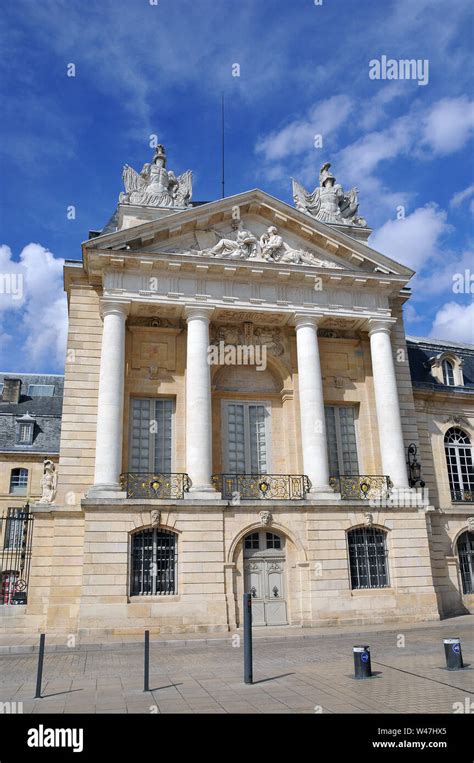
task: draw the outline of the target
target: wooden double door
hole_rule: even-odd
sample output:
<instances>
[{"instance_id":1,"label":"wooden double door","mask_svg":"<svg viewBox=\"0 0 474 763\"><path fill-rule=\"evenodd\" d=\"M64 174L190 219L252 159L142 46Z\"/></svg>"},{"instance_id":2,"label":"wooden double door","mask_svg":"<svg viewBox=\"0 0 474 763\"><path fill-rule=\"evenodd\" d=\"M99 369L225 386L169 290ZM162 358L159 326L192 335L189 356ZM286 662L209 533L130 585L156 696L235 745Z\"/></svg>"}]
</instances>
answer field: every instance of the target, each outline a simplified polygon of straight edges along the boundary
<instances>
[{"instance_id":1,"label":"wooden double door","mask_svg":"<svg viewBox=\"0 0 474 763\"><path fill-rule=\"evenodd\" d=\"M284 544L284 539L274 533L263 530L249 534L244 540L244 581L245 591L252 594L252 617L253 625L261 626L287 625L286 573L286 558Z\"/></svg>"}]
</instances>

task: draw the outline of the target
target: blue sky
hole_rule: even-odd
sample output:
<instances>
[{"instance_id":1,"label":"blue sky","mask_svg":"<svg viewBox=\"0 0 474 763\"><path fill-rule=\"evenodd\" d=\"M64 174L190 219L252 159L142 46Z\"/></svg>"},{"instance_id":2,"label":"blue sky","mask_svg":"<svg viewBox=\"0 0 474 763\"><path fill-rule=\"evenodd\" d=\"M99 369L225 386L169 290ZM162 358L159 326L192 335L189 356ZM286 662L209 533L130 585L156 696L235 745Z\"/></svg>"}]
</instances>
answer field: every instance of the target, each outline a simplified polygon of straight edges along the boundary
<instances>
[{"instance_id":1,"label":"blue sky","mask_svg":"<svg viewBox=\"0 0 474 763\"><path fill-rule=\"evenodd\" d=\"M320 6L313 0L156 0L96 0L93 4L75 0L18 0L3 7L0 40L1 133L0 148L0 369L62 372L66 330L66 312L62 284L62 259L80 259L80 244L92 229L101 228L114 210L121 186L121 168L126 162L138 169L150 158L149 136L156 133L167 149L168 165L177 173L194 170L194 200L212 200L220 197L220 93L226 96L226 196L257 187L292 204L290 175L313 189L322 163L329 160L339 183L360 189L360 211L374 230L369 244L417 271L406 319L408 333L473 343L474 305L467 281L461 294L453 291L453 274L474 271L472 254L474 198L472 138L474 125L472 62L473 17L471 0L323 0ZM426 86L412 80L370 80L368 61L381 58L429 60L429 78ZM67 207L74 205L77 218L68 220ZM76 77L66 76L69 63L75 64ZM316 134L322 135L323 148L313 146ZM400 205L404 207L405 219L396 219ZM23 291L14 288L23 275Z\"/></svg>"}]
</instances>

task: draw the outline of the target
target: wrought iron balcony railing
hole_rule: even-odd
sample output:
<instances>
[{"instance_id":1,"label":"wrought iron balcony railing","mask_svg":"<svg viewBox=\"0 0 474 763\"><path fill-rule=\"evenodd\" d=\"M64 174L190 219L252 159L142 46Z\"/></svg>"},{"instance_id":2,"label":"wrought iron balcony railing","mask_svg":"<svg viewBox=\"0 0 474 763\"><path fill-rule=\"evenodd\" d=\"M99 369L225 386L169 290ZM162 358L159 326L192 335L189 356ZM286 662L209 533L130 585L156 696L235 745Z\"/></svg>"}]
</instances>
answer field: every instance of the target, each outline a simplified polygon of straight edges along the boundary
<instances>
[{"instance_id":1,"label":"wrought iron balcony railing","mask_svg":"<svg viewBox=\"0 0 474 763\"><path fill-rule=\"evenodd\" d=\"M212 482L217 491L222 493L223 499L231 499L237 497L243 500L303 500L311 487L310 480L306 475L236 474L216 474L212 476Z\"/></svg>"},{"instance_id":2,"label":"wrought iron balcony railing","mask_svg":"<svg viewBox=\"0 0 474 763\"><path fill-rule=\"evenodd\" d=\"M127 498L164 499L184 499L184 493L188 491L190 486L190 481L187 473L125 473L120 476L122 490L126 491Z\"/></svg>"},{"instance_id":3,"label":"wrought iron balcony railing","mask_svg":"<svg viewBox=\"0 0 474 763\"><path fill-rule=\"evenodd\" d=\"M470 490L462 489L460 490L451 490L451 498L452 502L474 502L474 491Z\"/></svg>"},{"instance_id":4,"label":"wrought iron balcony railing","mask_svg":"<svg viewBox=\"0 0 474 763\"><path fill-rule=\"evenodd\" d=\"M343 475L336 477L330 477L330 484L336 492L340 492L342 500L368 500L384 498L388 496L392 485L390 477L381 475Z\"/></svg>"}]
</instances>

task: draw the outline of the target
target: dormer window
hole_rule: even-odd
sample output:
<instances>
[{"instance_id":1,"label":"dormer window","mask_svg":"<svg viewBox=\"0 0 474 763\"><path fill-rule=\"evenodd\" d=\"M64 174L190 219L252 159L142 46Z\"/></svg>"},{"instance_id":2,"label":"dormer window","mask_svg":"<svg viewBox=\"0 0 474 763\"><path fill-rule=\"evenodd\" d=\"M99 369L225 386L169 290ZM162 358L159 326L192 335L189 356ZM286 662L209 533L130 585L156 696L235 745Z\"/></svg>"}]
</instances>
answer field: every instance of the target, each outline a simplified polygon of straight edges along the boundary
<instances>
[{"instance_id":1,"label":"dormer window","mask_svg":"<svg viewBox=\"0 0 474 763\"><path fill-rule=\"evenodd\" d=\"M452 387L457 387L464 386L464 381L462 367L464 360L452 351L446 351L430 358L429 363L431 370L431 375L441 384Z\"/></svg>"},{"instance_id":2,"label":"dormer window","mask_svg":"<svg viewBox=\"0 0 474 763\"><path fill-rule=\"evenodd\" d=\"M454 373L453 363L449 360L445 359L442 364L443 377L443 381L445 385L450 386L455 386Z\"/></svg>"},{"instance_id":3,"label":"dormer window","mask_svg":"<svg viewBox=\"0 0 474 763\"><path fill-rule=\"evenodd\" d=\"M16 419L16 445L26 446L31 445L33 442L35 419L27 413L25 415Z\"/></svg>"}]
</instances>

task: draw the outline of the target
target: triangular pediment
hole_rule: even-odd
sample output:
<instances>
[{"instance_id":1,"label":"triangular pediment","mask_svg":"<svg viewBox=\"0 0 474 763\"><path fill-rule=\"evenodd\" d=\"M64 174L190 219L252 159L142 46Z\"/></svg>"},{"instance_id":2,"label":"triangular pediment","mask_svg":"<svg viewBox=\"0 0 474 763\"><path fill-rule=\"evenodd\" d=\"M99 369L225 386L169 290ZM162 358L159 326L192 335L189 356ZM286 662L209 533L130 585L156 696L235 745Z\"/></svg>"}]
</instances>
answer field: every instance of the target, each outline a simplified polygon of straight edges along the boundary
<instances>
[{"instance_id":1,"label":"triangular pediment","mask_svg":"<svg viewBox=\"0 0 474 763\"><path fill-rule=\"evenodd\" d=\"M160 211L148 208L140 209L122 208L117 219L126 220L128 227L93 238L83 244L84 262L86 269L89 258L100 254L142 258L164 257L178 260L195 258L204 264L227 260L240 263L263 263L278 268L321 268L339 273L361 273L403 277L406 283L414 272L372 249L363 242L332 226L318 221L283 202L259 190L250 191L176 212L166 210L158 219L146 220L151 215L158 215Z\"/></svg>"}]
</instances>

